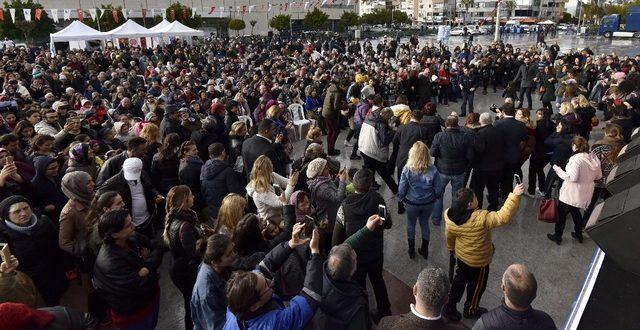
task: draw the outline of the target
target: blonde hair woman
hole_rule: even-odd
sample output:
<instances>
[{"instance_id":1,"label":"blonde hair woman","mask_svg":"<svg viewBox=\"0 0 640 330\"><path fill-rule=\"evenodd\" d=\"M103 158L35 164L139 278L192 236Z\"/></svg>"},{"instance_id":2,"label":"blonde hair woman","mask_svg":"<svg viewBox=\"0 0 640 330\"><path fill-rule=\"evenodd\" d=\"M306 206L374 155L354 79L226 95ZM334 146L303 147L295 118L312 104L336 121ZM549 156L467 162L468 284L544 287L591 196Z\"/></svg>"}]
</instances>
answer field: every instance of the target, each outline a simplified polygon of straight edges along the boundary
<instances>
[{"instance_id":1,"label":"blonde hair woman","mask_svg":"<svg viewBox=\"0 0 640 330\"><path fill-rule=\"evenodd\" d=\"M420 222L422 241L421 247L418 252L426 259L428 259L429 234L430 235L428 220L431 215L436 197L436 190L438 178L438 172L435 166L431 165L431 157L427 145L418 140L410 149L407 163L403 169L401 174L399 187L397 197L398 202L404 203L406 209L407 227L408 254L411 259L415 257L415 228L416 220Z\"/></svg>"},{"instance_id":2,"label":"blonde hair woman","mask_svg":"<svg viewBox=\"0 0 640 330\"><path fill-rule=\"evenodd\" d=\"M235 172L244 173L244 168L242 156L242 147L246 136L248 131L248 128L245 122L241 121L237 121L232 124L229 132L230 146L228 162L232 165Z\"/></svg>"},{"instance_id":3,"label":"blonde hair woman","mask_svg":"<svg viewBox=\"0 0 640 330\"><path fill-rule=\"evenodd\" d=\"M218 212L217 223L215 230L217 233L232 236L238 222L244 215L247 202L245 198L235 193L229 193L222 201L222 203Z\"/></svg>"},{"instance_id":4,"label":"blonde hair woman","mask_svg":"<svg viewBox=\"0 0 640 330\"><path fill-rule=\"evenodd\" d=\"M261 219L280 223L282 219L282 215L283 207L292 193L297 182L298 176L298 172L293 172L290 179L281 176L274 172L271 160L267 156L263 155L255 160L250 176L250 181L247 187L247 193L253 200L256 206L258 215Z\"/></svg>"},{"instance_id":5,"label":"blonde hair woman","mask_svg":"<svg viewBox=\"0 0 640 330\"><path fill-rule=\"evenodd\" d=\"M170 269L170 276L172 281L182 294L184 299L185 313L184 321L187 328L192 327L190 304L192 290L196 280L197 270L200 260L196 252L196 242L203 236L196 226L198 219L196 212L191 209L194 204L194 196L188 186L184 185L179 185L171 188L167 194L166 199L166 222L163 237L169 248L173 257L173 262Z\"/></svg>"}]
</instances>

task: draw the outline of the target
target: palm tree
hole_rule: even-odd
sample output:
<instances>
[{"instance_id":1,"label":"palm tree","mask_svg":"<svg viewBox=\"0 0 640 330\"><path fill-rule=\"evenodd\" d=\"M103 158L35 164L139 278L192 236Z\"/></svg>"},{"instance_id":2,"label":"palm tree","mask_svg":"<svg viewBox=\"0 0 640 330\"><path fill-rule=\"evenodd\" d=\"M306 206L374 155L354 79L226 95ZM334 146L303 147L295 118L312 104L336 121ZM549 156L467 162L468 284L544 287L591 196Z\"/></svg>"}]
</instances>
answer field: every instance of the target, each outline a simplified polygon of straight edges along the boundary
<instances>
[{"instance_id":1,"label":"palm tree","mask_svg":"<svg viewBox=\"0 0 640 330\"><path fill-rule=\"evenodd\" d=\"M466 25L467 17L467 16L469 9L470 8L474 6L474 0L460 0L460 2L463 6L465 9L464 18L464 22Z\"/></svg>"},{"instance_id":2,"label":"palm tree","mask_svg":"<svg viewBox=\"0 0 640 330\"><path fill-rule=\"evenodd\" d=\"M513 0L508 0L504 2L504 7L507 11L507 19L508 21L511 17L514 10L516 9L517 5L515 1Z\"/></svg>"}]
</instances>

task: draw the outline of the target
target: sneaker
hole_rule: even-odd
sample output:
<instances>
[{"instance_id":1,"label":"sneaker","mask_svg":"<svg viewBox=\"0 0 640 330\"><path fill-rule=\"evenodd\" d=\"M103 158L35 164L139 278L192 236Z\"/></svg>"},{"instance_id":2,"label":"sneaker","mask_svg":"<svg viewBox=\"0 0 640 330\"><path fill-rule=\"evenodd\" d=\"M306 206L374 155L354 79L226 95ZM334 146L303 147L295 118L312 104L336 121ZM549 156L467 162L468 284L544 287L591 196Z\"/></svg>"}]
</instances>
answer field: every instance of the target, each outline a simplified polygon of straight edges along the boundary
<instances>
[{"instance_id":1,"label":"sneaker","mask_svg":"<svg viewBox=\"0 0 640 330\"><path fill-rule=\"evenodd\" d=\"M344 142L344 146L351 147L353 147L353 144L346 140Z\"/></svg>"},{"instance_id":2,"label":"sneaker","mask_svg":"<svg viewBox=\"0 0 640 330\"><path fill-rule=\"evenodd\" d=\"M478 307L473 314L467 311L464 311L464 317L468 319L475 319L480 318L480 316L488 311L487 309L482 307Z\"/></svg>"},{"instance_id":3,"label":"sneaker","mask_svg":"<svg viewBox=\"0 0 640 330\"><path fill-rule=\"evenodd\" d=\"M447 304L442 310L442 316L453 322L458 322L461 320L462 316L460 312L459 313L455 307L456 306L451 307Z\"/></svg>"},{"instance_id":4,"label":"sneaker","mask_svg":"<svg viewBox=\"0 0 640 330\"><path fill-rule=\"evenodd\" d=\"M552 241L553 241L558 245L560 245L562 241L563 240L559 237L556 237L555 234L547 234L547 238Z\"/></svg>"},{"instance_id":5,"label":"sneaker","mask_svg":"<svg viewBox=\"0 0 640 330\"><path fill-rule=\"evenodd\" d=\"M546 194L539 189L540 188L536 188L536 194L541 197L542 197Z\"/></svg>"},{"instance_id":6,"label":"sneaker","mask_svg":"<svg viewBox=\"0 0 640 330\"><path fill-rule=\"evenodd\" d=\"M357 155L351 155L350 158L350 160L358 160L362 159L362 157Z\"/></svg>"}]
</instances>

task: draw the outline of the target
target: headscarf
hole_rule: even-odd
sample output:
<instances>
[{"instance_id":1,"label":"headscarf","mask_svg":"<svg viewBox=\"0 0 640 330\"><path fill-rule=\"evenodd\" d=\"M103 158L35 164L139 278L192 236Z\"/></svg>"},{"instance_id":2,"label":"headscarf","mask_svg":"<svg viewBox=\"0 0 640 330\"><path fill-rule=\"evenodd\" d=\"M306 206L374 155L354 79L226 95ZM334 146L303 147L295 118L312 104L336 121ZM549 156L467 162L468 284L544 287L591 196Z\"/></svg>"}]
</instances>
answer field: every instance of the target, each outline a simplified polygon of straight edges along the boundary
<instances>
[{"instance_id":1,"label":"headscarf","mask_svg":"<svg viewBox=\"0 0 640 330\"><path fill-rule=\"evenodd\" d=\"M90 205L93 198L93 191L87 191L87 183L92 180L91 176L87 173L83 171L74 171L64 175L61 186L63 192L69 199L73 199L78 201L85 205Z\"/></svg>"},{"instance_id":2,"label":"headscarf","mask_svg":"<svg viewBox=\"0 0 640 330\"><path fill-rule=\"evenodd\" d=\"M305 216L309 215L310 216L315 213L315 211L311 203L308 212L304 212L299 209L298 207L298 203L302 196L307 196L310 202L310 196L304 191L300 190L296 191L295 191L290 197L290 201L289 199L290 204L294 206L296 217L296 222L300 223L305 221Z\"/></svg>"},{"instance_id":3,"label":"headscarf","mask_svg":"<svg viewBox=\"0 0 640 330\"><path fill-rule=\"evenodd\" d=\"M89 157L89 153L90 145L87 143L78 143L72 147L69 151L69 155L70 159L74 161L76 164L80 164L84 165L92 163Z\"/></svg>"}]
</instances>

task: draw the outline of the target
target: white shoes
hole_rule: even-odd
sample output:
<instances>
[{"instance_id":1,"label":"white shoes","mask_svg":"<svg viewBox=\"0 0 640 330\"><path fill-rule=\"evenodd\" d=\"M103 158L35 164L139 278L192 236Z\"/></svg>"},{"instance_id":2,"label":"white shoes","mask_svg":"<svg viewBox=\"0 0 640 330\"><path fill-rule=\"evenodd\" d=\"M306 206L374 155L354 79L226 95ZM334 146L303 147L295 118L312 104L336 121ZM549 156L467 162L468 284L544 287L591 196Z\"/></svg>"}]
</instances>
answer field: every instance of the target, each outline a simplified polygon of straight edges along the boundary
<instances>
[{"instance_id":1,"label":"white shoes","mask_svg":"<svg viewBox=\"0 0 640 330\"><path fill-rule=\"evenodd\" d=\"M344 143L344 145L348 147L352 147L353 145L353 144L345 140Z\"/></svg>"}]
</instances>

